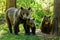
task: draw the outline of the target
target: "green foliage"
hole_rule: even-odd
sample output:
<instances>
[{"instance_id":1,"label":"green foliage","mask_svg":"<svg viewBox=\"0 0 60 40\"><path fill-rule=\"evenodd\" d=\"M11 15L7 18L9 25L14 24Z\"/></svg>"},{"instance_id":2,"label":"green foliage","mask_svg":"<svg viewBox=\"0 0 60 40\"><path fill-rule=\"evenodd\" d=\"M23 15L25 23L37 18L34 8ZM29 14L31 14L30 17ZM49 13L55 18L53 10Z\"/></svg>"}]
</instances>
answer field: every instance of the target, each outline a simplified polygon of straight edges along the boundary
<instances>
[{"instance_id":1,"label":"green foliage","mask_svg":"<svg viewBox=\"0 0 60 40\"><path fill-rule=\"evenodd\" d=\"M59 40L60 38L60 37L56 37L50 38L48 36L48 39L46 35L44 38L42 34L42 36L40 35L41 36L33 35L24 35L24 33L22 33L22 29L20 31L19 35L11 34L9 33L8 28L6 24L2 24L2 26L0 23L0 40ZM21 26L20 24L20 28L22 28L22 24Z\"/></svg>"},{"instance_id":2,"label":"green foliage","mask_svg":"<svg viewBox=\"0 0 60 40\"><path fill-rule=\"evenodd\" d=\"M0 40L39 40L39 37L31 35L30 36L22 34L22 27L20 27L21 29L19 35L10 34L8 30L8 28L6 24L2 24L2 26L0 23ZM21 24L20 26L22 26Z\"/></svg>"},{"instance_id":3,"label":"green foliage","mask_svg":"<svg viewBox=\"0 0 60 40\"><path fill-rule=\"evenodd\" d=\"M53 11L54 5L53 6L54 0L22 0L24 1L20 0L17 0L17 7L19 7L23 6L25 8L31 7L32 8L32 12L31 15L34 19L35 17L35 23L38 29L39 28L40 28L41 21L44 16L46 15L50 15L52 19L53 15Z\"/></svg>"},{"instance_id":4,"label":"green foliage","mask_svg":"<svg viewBox=\"0 0 60 40\"><path fill-rule=\"evenodd\" d=\"M40 39L36 36L34 36L30 35L32 36L22 35L16 35L10 34L6 34L5 37L1 38L0 40L38 40ZM9 37L9 35L10 35L10 36Z\"/></svg>"},{"instance_id":5,"label":"green foliage","mask_svg":"<svg viewBox=\"0 0 60 40\"><path fill-rule=\"evenodd\" d=\"M6 0L0 0L0 13L4 13L6 6Z\"/></svg>"},{"instance_id":6,"label":"green foliage","mask_svg":"<svg viewBox=\"0 0 60 40\"><path fill-rule=\"evenodd\" d=\"M35 23L37 28L40 28L42 20L42 18L46 15L50 15L52 20L53 18L53 13L54 9L53 11L54 7L54 0L16 0L17 8L22 6L22 7L26 8L31 7L32 9L31 17L34 18L35 18ZM50 40L50 39L53 40L59 40L60 38L60 37L53 39L49 38L51 39L40 36L38 36L34 35L36 36L31 35L27 36L29 35L22 35L24 34L24 30L21 24L20 26L20 30L19 35L10 34L8 28L5 21L5 15L6 4L6 0L0 0L0 40ZM3 24L4 22L5 22L5 24ZM46 39L44 39L44 38L45 38Z\"/></svg>"},{"instance_id":7,"label":"green foliage","mask_svg":"<svg viewBox=\"0 0 60 40\"><path fill-rule=\"evenodd\" d=\"M42 19L45 15L50 15L52 19L53 17L53 13L54 9L53 11L54 7L54 0L16 0L17 8L22 6L22 7L26 8L31 7L32 8L31 17L34 18L35 18L35 23L37 28L40 28L40 26ZM6 5L6 0L0 0L0 14L3 13L5 13ZM0 17L3 17L3 15L0 15Z\"/></svg>"}]
</instances>

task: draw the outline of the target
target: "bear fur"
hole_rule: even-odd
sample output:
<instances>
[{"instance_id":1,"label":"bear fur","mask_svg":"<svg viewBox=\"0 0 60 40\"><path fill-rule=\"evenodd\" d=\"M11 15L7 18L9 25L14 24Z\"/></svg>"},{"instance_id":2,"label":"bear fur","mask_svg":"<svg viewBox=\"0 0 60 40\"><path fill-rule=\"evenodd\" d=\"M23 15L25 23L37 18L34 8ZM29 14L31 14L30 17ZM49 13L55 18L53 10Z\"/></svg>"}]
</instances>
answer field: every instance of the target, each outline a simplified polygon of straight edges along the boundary
<instances>
[{"instance_id":1,"label":"bear fur","mask_svg":"<svg viewBox=\"0 0 60 40\"><path fill-rule=\"evenodd\" d=\"M31 18L27 18L26 21L25 25L27 26L25 26L27 31L26 34L29 35L30 35L30 33L32 33L34 36L35 34L36 28L34 20L36 19L29 17ZM31 31L31 32L30 32L30 31Z\"/></svg>"},{"instance_id":2,"label":"bear fur","mask_svg":"<svg viewBox=\"0 0 60 40\"><path fill-rule=\"evenodd\" d=\"M50 16L44 16L41 27L41 32L43 33L50 34L51 30L51 21Z\"/></svg>"},{"instance_id":3,"label":"bear fur","mask_svg":"<svg viewBox=\"0 0 60 40\"><path fill-rule=\"evenodd\" d=\"M24 23L26 18L29 16L30 16L31 8L25 9L23 7L17 8L12 7L8 9L7 8L6 15L6 19L7 23L10 33L12 33L12 24L14 27L14 33L17 35L19 31L19 24L23 23L22 24ZM26 33L26 28L24 26L25 31Z\"/></svg>"}]
</instances>

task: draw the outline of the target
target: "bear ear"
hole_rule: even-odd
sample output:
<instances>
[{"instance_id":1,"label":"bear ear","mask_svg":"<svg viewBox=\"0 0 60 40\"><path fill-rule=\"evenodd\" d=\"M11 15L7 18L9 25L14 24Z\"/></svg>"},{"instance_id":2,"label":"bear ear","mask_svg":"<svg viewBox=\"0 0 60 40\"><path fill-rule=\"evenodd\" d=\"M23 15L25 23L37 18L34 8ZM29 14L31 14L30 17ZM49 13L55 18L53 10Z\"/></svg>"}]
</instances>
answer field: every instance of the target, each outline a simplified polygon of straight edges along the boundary
<instances>
[{"instance_id":1,"label":"bear ear","mask_svg":"<svg viewBox=\"0 0 60 40\"><path fill-rule=\"evenodd\" d=\"M23 7L20 8L23 10Z\"/></svg>"},{"instance_id":2,"label":"bear ear","mask_svg":"<svg viewBox=\"0 0 60 40\"><path fill-rule=\"evenodd\" d=\"M31 7L29 7L28 10L31 10Z\"/></svg>"},{"instance_id":3,"label":"bear ear","mask_svg":"<svg viewBox=\"0 0 60 40\"><path fill-rule=\"evenodd\" d=\"M50 15L49 18L51 17Z\"/></svg>"},{"instance_id":4,"label":"bear ear","mask_svg":"<svg viewBox=\"0 0 60 40\"><path fill-rule=\"evenodd\" d=\"M32 19L35 20L35 18Z\"/></svg>"},{"instance_id":5,"label":"bear ear","mask_svg":"<svg viewBox=\"0 0 60 40\"><path fill-rule=\"evenodd\" d=\"M47 15L43 16L46 17L46 16Z\"/></svg>"},{"instance_id":6,"label":"bear ear","mask_svg":"<svg viewBox=\"0 0 60 40\"><path fill-rule=\"evenodd\" d=\"M30 18L27 19L30 20Z\"/></svg>"}]
</instances>

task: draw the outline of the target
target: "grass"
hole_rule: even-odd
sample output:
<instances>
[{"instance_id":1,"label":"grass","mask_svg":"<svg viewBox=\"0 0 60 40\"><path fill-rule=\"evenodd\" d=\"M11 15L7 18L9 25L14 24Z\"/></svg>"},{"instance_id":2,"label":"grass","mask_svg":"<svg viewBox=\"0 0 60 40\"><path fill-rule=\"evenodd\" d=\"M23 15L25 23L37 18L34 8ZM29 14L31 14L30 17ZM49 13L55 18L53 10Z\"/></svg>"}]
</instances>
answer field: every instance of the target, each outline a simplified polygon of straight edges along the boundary
<instances>
[{"instance_id":1,"label":"grass","mask_svg":"<svg viewBox=\"0 0 60 40\"><path fill-rule=\"evenodd\" d=\"M21 24L20 26L21 26L20 30L19 35L11 34L9 33L8 28L5 22L5 25L4 22L3 24L4 20L5 15L0 13L1 14L0 17L0 40L39 40L39 37L35 35L36 36L32 35L27 36L29 35L24 35L24 30Z\"/></svg>"},{"instance_id":2,"label":"grass","mask_svg":"<svg viewBox=\"0 0 60 40\"><path fill-rule=\"evenodd\" d=\"M24 35L24 31L22 27L21 28L20 33L19 31L19 35L15 35L14 33L12 34L9 33L8 28L6 24L2 24L1 26L0 24L0 40L39 40L39 37L35 35ZM21 26L22 26L22 25L21 24Z\"/></svg>"},{"instance_id":3,"label":"grass","mask_svg":"<svg viewBox=\"0 0 60 40\"><path fill-rule=\"evenodd\" d=\"M4 14L1 14L0 17L0 40L60 40L60 37L52 38L47 38L46 36L44 37L45 36L41 37L43 36L31 35L24 35L24 30L21 24L20 26L20 30L19 35L11 34L10 34L7 26L4 19ZM4 23L5 23L5 24L4 25Z\"/></svg>"},{"instance_id":4,"label":"grass","mask_svg":"<svg viewBox=\"0 0 60 40\"><path fill-rule=\"evenodd\" d=\"M29 35L31 36L25 35L17 35L6 33L8 34L4 35L4 37L0 38L0 40L38 40L40 39L36 36Z\"/></svg>"},{"instance_id":5,"label":"grass","mask_svg":"<svg viewBox=\"0 0 60 40\"><path fill-rule=\"evenodd\" d=\"M20 27L21 25L19 35L15 35L14 33L12 34L9 33L8 28L6 24L1 24L0 27L0 40L60 40L60 37L54 38L47 38L45 35L45 37L34 35L24 35L24 30L21 24Z\"/></svg>"}]
</instances>

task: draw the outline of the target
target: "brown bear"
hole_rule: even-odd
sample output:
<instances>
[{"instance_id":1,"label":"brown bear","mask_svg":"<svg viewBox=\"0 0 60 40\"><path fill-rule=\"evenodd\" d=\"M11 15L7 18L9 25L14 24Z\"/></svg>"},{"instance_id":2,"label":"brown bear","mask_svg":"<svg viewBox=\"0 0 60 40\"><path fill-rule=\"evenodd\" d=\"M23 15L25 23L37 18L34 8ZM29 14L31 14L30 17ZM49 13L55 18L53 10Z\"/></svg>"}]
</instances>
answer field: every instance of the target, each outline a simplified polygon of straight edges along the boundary
<instances>
[{"instance_id":1,"label":"brown bear","mask_svg":"<svg viewBox=\"0 0 60 40\"><path fill-rule=\"evenodd\" d=\"M41 32L43 33L50 34L51 30L51 21L50 16L44 16L41 27Z\"/></svg>"},{"instance_id":2,"label":"brown bear","mask_svg":"<svg viewBox=\"0 0 60 40\"><path fill-rule=\"evenodd\" d=\"M33 35L35 35L35 31L36 31L36 26L35 26L35 22L34 21L35 19L30 17L30 18L27 18L25 25L26 25L26 30L27 30L26 34L30 35L30 33L32 33ZM32 29L30 30L30 29ZM30 32L31 31L31 32Z\"/></svg>"},{"instance_id":3,"label":"brown bear","mask_svg":"<svg viewBox=\"0 0 60 40\"><path fill-rule=\"evenodd\" d=\"M19 24L24 23L26 18L29 16L30 16L31 8L30 7L27 9L22 8L24 7L17 8L19 9L12 7L8 9L7 8L6 15L6 19L7 23L10 33L12 33L12 24L14 27L14 33L17 34L18 34L19 30ZM26 27L24 27L25 31L26 33Z\"/></svg>"}]
</instances>

